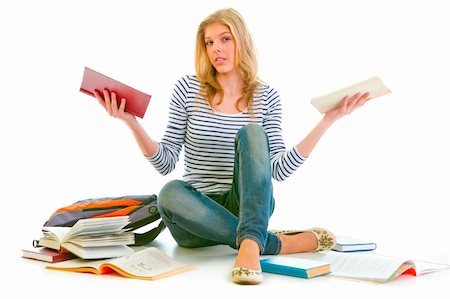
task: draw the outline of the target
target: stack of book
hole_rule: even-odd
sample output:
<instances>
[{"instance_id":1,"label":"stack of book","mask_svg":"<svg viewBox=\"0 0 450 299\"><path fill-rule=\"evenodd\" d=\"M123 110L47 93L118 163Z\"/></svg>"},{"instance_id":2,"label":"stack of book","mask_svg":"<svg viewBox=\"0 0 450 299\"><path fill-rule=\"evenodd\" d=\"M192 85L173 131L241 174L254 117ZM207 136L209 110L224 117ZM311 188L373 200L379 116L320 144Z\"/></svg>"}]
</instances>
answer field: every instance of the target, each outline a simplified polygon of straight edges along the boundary
<instances>
[{"instance_id":1,"label":"stack of book","mask_svg":"<svg viewBox=\"0 0 450 299\"><path fill-rule=\"evenodd\" d=\"M83 219L78 221L71 227L43 227L43 236L37 242L38 246L52 249L62 253L69 252L83 259L101 259L119 257L135 252L126 245L134 245L134 234L123 229L129 222L129 216Z\"/></svg>"},{"instance_id":2,"label":"stack of book","mask_svg":"<svg viewBox=\"0 0 450 299\"><path fill-rule=\"evenodd\" d=\"M135 251L126 245L134 244L134 233L123 228L129 223L129 216L119 216L115 217L95 218L78 220L72 227L44 227L42 237L32 243L38 248L23 250L22 257L54 263L46 266L47 269L76 272L85 272L97 274L104 274L114 272L124 277L129 278L153 280L180 273L192 269L192 265L179 262L167 255L158 248L151 247Z\"/></svg>"}]
</instances>

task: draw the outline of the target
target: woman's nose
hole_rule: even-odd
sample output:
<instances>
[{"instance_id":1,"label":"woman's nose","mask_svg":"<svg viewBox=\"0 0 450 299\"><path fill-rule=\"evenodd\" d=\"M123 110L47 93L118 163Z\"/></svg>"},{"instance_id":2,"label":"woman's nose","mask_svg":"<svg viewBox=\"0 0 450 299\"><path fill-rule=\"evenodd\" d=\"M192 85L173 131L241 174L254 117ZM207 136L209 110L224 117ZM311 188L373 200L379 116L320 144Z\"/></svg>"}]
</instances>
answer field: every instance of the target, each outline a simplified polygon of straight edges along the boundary
<instances>
[{"instance_id":1,"label":"woman's nose","mask_svg":"<svg viewBox=\"0 0 450 299\"><path fill-rule=\"evenodd\" d=\"M218 43L214 43L213 45L214 49L214 52L218 52L217 53L221 52L221 48L219 44Z\"/></svg>"}]
</instances>

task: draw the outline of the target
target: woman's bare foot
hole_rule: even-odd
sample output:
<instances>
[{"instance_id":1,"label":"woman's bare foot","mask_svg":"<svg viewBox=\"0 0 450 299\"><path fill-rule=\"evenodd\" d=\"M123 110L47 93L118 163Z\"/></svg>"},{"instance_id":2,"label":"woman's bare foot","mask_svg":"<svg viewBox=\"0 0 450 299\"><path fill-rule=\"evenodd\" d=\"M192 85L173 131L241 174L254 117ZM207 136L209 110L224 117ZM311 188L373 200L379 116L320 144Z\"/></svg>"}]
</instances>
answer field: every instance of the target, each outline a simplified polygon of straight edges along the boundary
<instances>
[{"instance_id":1,"label":"woman's bare foot","mask_svg":"<svg viewBox=\"0 0 450 299\"><path fill-rule=\"evenodd\" d=\"M279 237L282 243L280 254L298 253L303 252L310 252L315 250L318 246L318 242L316 236L311 232L306 231L301 233L290 235L284 235L282 233Z\"/></svg>"},{"instance_id":2,"label":"woman's bare foot","mask_svg":"<svg viewBox=\"0 0 450 299\"><path fill-rule=\"evenodd\" d=\"M257 243L250 239L246 239L241 242L237 257L235 263L235 267L242 267L251 270L255 270L259 271L261 269L259 260L260 254L260 249Z\"/></svg>"}]
</instances>

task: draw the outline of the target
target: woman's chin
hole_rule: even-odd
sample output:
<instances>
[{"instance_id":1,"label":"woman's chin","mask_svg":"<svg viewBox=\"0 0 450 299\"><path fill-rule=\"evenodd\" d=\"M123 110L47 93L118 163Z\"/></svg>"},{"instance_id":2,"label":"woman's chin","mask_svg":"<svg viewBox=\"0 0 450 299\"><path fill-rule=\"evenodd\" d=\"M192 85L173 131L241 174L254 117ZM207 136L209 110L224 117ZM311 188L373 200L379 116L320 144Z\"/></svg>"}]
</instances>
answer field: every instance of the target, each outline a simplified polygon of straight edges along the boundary
<instances>
[{"instance_id":1,"label":"woman's chin","mask_svg":"<svg viewBox=\"0 0 450 299\"><path fill-rule=\"evenodd\" d=\"M222 74L223 75L227 74L232 73L232 72L234 69L233 67L225 66L215 66L215 68L218 74Z\"/></svg>"}]
</instances>

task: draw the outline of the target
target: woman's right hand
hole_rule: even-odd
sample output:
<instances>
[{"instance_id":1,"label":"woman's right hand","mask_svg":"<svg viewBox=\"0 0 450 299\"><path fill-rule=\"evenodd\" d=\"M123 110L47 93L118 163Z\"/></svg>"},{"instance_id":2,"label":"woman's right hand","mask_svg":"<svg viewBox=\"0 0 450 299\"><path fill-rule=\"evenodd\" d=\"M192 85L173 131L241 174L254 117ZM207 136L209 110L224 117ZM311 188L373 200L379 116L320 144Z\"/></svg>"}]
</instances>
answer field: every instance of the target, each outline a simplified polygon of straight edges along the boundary
<instances>
[{"instance_id":1,"label":"woman's right hand","mask_svg":"<svg viewBox=\"0 0 450 299\"><path fill-rule=\"evenodd\" d=\"M110 94L108 90L103 90L103 97L96 91L94 91L94 95L98 101L104 108L108 113L111 117L117 118L123 121L128 124L134 121L136 121L136 117L132 114L128 112L125 112L126 99L122 97L119 107L117 102L116 95L113 91Z\"/></svg>"}]
</instances>

